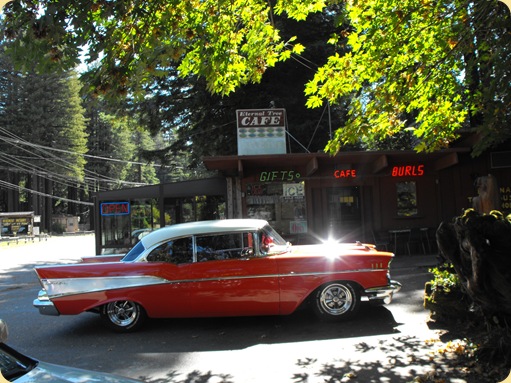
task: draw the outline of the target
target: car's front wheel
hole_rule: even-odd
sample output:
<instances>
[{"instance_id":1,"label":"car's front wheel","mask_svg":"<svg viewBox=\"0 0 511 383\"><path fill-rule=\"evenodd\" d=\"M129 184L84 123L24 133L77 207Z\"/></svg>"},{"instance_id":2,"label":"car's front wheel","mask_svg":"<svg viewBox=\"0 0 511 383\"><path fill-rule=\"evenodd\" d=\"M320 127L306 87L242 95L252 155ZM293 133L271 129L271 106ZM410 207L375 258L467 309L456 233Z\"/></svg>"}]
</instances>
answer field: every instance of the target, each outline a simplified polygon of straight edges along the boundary
<instances>
[{"instance_id":1,"label":"car's front wheel","mask_svg":"<svg viewBox=\"0 0 511 383\"><path fill-rule=\"evenodd\" d=\"M102 319L107 326L112 329L119 332L129 332L134 331L142 325L146 318L145 309L135 302L127 300L109 302L108 304L104 305L100 313Z\"/></svg>"},{"instance_id":2,"label":"car's front wheel","mask_svg":"<svg viewBox=\"0 0 511 383\"><path fill-rule=\"evenodd\" d=\"M331 282L322 286L316 291L313 304L314 310L317 316L324 320L339 320L348 318L356 314L359 309L361 300L359 291L353 284L346 282Z\"/></svg>"}]
</instances>

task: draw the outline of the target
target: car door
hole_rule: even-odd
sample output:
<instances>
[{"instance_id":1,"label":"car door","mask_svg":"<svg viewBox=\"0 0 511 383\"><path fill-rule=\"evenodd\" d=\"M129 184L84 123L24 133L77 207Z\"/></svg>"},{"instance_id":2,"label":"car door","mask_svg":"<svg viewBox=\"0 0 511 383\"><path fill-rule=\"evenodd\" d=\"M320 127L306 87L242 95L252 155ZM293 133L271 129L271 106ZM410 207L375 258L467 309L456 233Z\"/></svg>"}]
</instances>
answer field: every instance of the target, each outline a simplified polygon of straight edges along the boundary
<instances>
[{"instance_id":1,"label":"car door","mask_svg":"<svg viewBox=\"0 0 511 383\"><path fill-rule=\"evenodd\" d=\"M191 302L195 316L237 316L260 315L273 315L279 313L279 290L276 261L273 256L259 256L254 243L255 233L247 232L238 232L211 235L195 236L197 260L190 268L192 279L190 283L190 294Z\"/></svg>"},{"instance_id":2,"label":"car door","mask_svg":"<svg viewBox=\"0 0 511 383\"><path fill-rule=\"evenodd\" d=\"M191 235L187 237L173 239L160 244L151 250L146 258L147 266L151 268L151 274L160 279L161 283L150 286L144 290L143 303L144 307L151 317L186 317L193 316L193 309L190 300L190 269L193 265L193 240Z\"/></svg>"}]
</instances>

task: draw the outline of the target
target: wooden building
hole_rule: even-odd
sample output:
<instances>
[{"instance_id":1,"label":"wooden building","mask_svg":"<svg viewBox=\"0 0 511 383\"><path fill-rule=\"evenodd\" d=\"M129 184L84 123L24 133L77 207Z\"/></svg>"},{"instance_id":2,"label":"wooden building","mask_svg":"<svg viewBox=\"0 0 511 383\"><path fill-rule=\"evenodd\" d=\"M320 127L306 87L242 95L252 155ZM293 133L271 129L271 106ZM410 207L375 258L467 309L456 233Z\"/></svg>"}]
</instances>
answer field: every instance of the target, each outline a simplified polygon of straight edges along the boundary
<instances>
[{"instance_id":1,"label":"wooden building","mask_svg":"<svg viewBox=\"0 0 511 383\"><path fill-rule=\"evenodd\" d=\"M205 179L153 185L100 192L96 194L94 202L96 254L103 254L124 253L136 243L140 236L152 230L176 223L209 219L218 219L227 218L226 198L227 194L226 181L222 178Z\"/></svg>"},{"instance_id":2,"label":"wooden building","mask_svg":"<svg viewBox=\"0 0 511 383\"><path fill-rule=\"evenodd\" d=\"M137 230L152 229L174 223L200 219L253 217L266 219L287 239L293 243L312 243L326 240L380 242L397 253L434 251L434 233L441 221L449 221L474 204L474 198L486 198L490 188L498 193L496 209L511 212L511 149L507 147L473 158L468 148L453 148L423 155L412 151L367 151L347 152L332 156L322 153L243 155L203 158L207 169L218 172L219 178L153 186L98 193L96 200L97 230L97 253L107 253L113 249L124 250L123 237ZM492 183L481 182L491 175ZM128 238L126 244L131 245L136 239ZM124 215L124 224L118 219ZM133 201L147 201L142 204Z\"/></svg>"}]
</instances>

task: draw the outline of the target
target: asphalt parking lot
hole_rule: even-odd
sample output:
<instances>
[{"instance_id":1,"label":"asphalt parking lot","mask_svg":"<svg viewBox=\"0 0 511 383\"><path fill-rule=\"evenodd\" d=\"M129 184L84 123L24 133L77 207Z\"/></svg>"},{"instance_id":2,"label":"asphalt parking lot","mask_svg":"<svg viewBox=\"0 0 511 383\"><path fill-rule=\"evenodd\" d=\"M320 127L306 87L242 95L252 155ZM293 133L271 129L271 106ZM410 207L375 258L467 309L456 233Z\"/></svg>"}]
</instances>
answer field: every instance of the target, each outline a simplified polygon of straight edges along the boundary
<instances>
[{"instance_id":1,"label":"asphalt parking lot","mask_svg":"<svg viewBox=\"0 0 511 383\"><path fill-rule=\"evenodd\" d=\"M285 317L177 319L151 320L146 328L136 333L125 335L113 333L102 327L98 317L88 313L77 316L53 317L42 316L30 305L39 288L32 267L39 264L77 262L81 257L94 255L94 235L68 237L55 237L31 243L0 247L0 254L3 271L0 290L1 314L10 325L10 343L25 353L49 362L119 374L151 383L245 383L268 382L273 383L376 382L409 383L420 377L435 377L451 383L487 383L483 380L470 380L463 370L453 367L447 353L440 352L446 345L441 339L442 332L428 327L428 314L422 307L423 284L429 277L427 269L437 263L435 256L396 256L391 268L393 278L403 283L403 289L389 306L364 309L356 320L338 324L319 323L306 313Z\"/></svg>"}]
</instances>

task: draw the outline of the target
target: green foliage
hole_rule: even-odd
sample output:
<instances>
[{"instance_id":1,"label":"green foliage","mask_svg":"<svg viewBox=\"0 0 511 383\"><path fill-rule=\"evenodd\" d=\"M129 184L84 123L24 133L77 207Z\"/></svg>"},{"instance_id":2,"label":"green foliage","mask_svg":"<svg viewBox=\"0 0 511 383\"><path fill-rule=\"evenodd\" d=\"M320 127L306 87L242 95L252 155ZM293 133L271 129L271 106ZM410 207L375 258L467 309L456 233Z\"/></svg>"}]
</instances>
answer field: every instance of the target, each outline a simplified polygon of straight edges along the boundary
<instances>
[{"instance_id":1,"label":"green foliage","mask_svg":"<svg viewBox=\"0 0 511 383\"><path fill-rule=\"evenodd\" d=\"M51 229L54 234L63 234L65 230L65 225L61 223L57 222L53 222L52 224L52 228Z\"/></svg>"},{"instance_id":2,"label":"green foliage","mask_svg":"<svg viewBox=\"0 0 511 383\"><path fill-rule=\"evenodd\" d=\"M452 265L444 264L443 266L431 268L429 271L433 274L433 278L430 285L433 292L442 291L440 292L448 293L454 290L454 289L459 290L461 287L459 278L452 267Z\"/></svg>"},{"instance_id":3,"label":"green foliage","mask_svg":"<svg viewBox=\"0 0 511 383\"><path fill-rule=\"evenodd\" d=\"M467 106L458 102L465 93L460 80L464 68L460 66L461 52L452 49L458 38L457 31L466 14L452 2L427 2L420 6L416 0L400 1L375 0L361 3L354 1L348 3L347 12L352 27L344 33L348 36L346 42L351 48L351 53L343 56L333 55L327 64L318 70L314 79L307 84L306 92L310 97L307 105L314 107L324 100L334 103L342 97L352 97L349 122L344 128L337 131L335 139L328 146L329 152L339 151L343 144L352 143L361 135L369 141L377 141L410 128L421 141L414 147L419 151L432 151L444 147L455 138L467 115Z\"/></svg>"},{"instance_id":4,"label":"green foliage","mask_svg":"<svg viewBox=\"0 0 511 383\"><path fill-rule=\"evenodd\" d=\"M432 319L441 323L455 323L459 321L463 318L471 318L475 315L471 310L472 301L469 296L465 293L458 277L451 265L446 264L430 269L430 271L433 275L433 279L425 284L424 308L430 310Z\"/></svg>"},{"instance_id":5,"label":"green foliage","mask_svg":"<svg viewBox=\"0 0 511 383\"><path fill-rule=\"evenodd\" d=\"M275 8L276 13L280 15L281 14L285 13L291 18L297 20L305 20L309 14L322 11L326 5L326 1L306 0L299 1L293 0L282 0L277 2Z\"/></svg>"},{"instance_id":6,"label":"green foliage","mask_svg":"<svg viewBox=\"0 0 511 383\"><path fill-rule=\"evenodd\" d=\"M320 64L326 62L328 56L335 49L323 43L336 29L333 21L335 12L317 13L308 17L307 24L280 17L274 19L275 24L283 36L294 36L309 47L298 60L290 60L266 71L260 83L243 86L227 97L207 92L204 79L189 78L185 79L180 78L172 72L167 76L160 78L150 89L151 95L138 105L138 111L154 132L161 131L169 138L168 146L151 154L169 168L168 180L181 176L179 168L188 167L195 170L199 169L204 156L212 156L233 155L237 153L237 142L235 114L236 109L267 108L272 106L286 109L288 128L292 137L289 141L288 150L293 153L307 150L315 152L323 149L329 137L330 127L340 126L343 115L343 108L335 106L331 108L313 109L306 108L302 85L312 78L314 72L311 67L312 63Z\"/></svg>"},{"instance_id":7,"label":"green foliage","mask_svg":"<svg viewBox=\"0 0 511 383\"><path fill-rule=\"evenodd\" d=\"M26 165L32 165L32 170L43 172L56 172L63 178L62 182L72 182L77 183L83 181L85 161L82 155L87 152L87 135L85 131L85 118L79 93L80 87L76 74L72 73L37 74L33 73L22 73L15 71L7 57L3 56L0 65L3 72L3 77L0 83L0 127L9 132L6 136L20 140L17 145L13 145L12 141L5 144L3 152L13 156L10 164L15 168L26 169ZM57 153L38 146L39 145L53 148L61 151Z\"/></svg>"},{"instance_id":8,"label":"green foliage","mask_svg":"<svg viewBox=\"0 0 511 383\"><path fill-rule=\"evenodd\" d=\"M83 155L87 152L87 140L85 110L82 106L82 100L80 96L81 85L75 73L71 73L60 79L61 91L56 98L50 97L51 102L55 104L56 113L50 115L53 125L57 127L58 133L53 138L52 145L48 145L67 149L68 153L65 154L66 160L72 165L66 173L70 177L74 177L83 183L84 177L84 170L86 161Z\"/></svg>"},{"instance_id":9,"label":"green foliage","mask_svg":"<svg viewBox=\"0 0 511 383\"><path fill-rule=\"evenodd\" d=\"M331 15L340 29L325 37L334 50L327 61L319 63L314 77L306 82L307 106L313 108L325 105L348 107L347 119L338 128L326 148L331 154L362 141L370 149L377 142L409 132L413 133L415 150L428 152L445 148L464 132L475 133L478 138L474 148L476 154L511 137L509 77L511 69L511 36L508 32L509 10L496 0L469 3L459 0L351 0L338 7L338 2L286 0L267 2L259 0L177 0L169 1L129 0L125 1L87 0L64 1L35 0L30 2L11 2L6 6L4 36L13 43L8 50L19 66L25 69L72 68L76 66L78 52L86 46L87 63L94 65L83 78L96 94L144 97L149 85L172 72L182 77L203 78L209 91L224 97L244 85L261 82L265 73L279 63L300 58L310 47L295 35L287 35L280 30L279 19L287 18L307 23L320 12Z\"/></svg>"},{"instance_id":10,"label":"green foliage","mask_svg":"<svg viewBox=\"0 0 511 383\"><path fill-rule=\"evenodd\" d=\"M268 16L285 11L279 7L272 11L270 3L254 0L233 1L201 0L163 1L134 0L118 2L98 0L92 2L88 0L68 1L39 0L30 2L13 2L4 9L7 22L5 35L13 41L11 52L17 63L25 67L29 65L42 69L49 67L69 69L77 65L77 54L83 46L87 45L88 62L93 63L99 59L102 63L94 69L94 88L101 93L126 94L128 85L132 91L138 91L154 76L160 76L172 63L179 63L179 70L183 76L193 73L205 77L209 88L212 92L227 95L243 84L260 81L262 75L266 69L289 57L288 51L300 54L304 47L290 39L284 42ZM294 17L302 18L310 12L321 9L323 3L288 1ZM27 55L32 55L33 60L26 62Z\"/></svg>"},{"instance_id":11,"label":"green foliage","mask_svg":"<svg viewBox=\"0 0 511 383\"><path fill-rule=\"evenodd\" d=\"M154 168L150 163L144 164L140 156L140 151L154 149L154 142L147 131L140 128L135 119L125 115L108 114L108 107L88 98L86 102L87 108L89 140L89 153L91 157L86 169L97 175L104 188L109 189L122 187L126 185L146 183L152 184L158 182ZM110 161L104 159L113 159Z\"/></svg>"}]
</instances>

